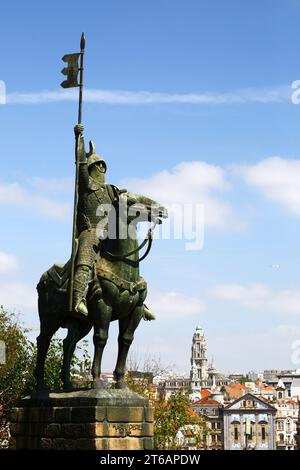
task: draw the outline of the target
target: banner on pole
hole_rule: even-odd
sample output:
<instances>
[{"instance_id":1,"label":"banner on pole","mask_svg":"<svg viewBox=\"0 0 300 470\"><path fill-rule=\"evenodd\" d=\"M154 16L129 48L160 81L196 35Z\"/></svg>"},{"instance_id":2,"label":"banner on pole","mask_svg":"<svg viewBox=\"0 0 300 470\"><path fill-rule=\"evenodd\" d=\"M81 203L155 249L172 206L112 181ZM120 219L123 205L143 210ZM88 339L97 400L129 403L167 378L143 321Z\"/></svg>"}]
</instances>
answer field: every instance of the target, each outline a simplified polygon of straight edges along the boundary
<instances>
[{"instance_id":1,"label":"banner on pole","mask_svg":"<svg viewBox=\"0 0 300 470\"><path fill-rule=\"evenodd\" d=\"M68 64L67 67L63 68L61 72L63 74L67 76L67 79L60 83L63 88L79 87L77 86L81 85L78 82L78 73L80 69L79 70L78 60L81 54L79 53L76 53L72 54L67 54L62 57L62 60Z\"/></svg>"}]
</instances>

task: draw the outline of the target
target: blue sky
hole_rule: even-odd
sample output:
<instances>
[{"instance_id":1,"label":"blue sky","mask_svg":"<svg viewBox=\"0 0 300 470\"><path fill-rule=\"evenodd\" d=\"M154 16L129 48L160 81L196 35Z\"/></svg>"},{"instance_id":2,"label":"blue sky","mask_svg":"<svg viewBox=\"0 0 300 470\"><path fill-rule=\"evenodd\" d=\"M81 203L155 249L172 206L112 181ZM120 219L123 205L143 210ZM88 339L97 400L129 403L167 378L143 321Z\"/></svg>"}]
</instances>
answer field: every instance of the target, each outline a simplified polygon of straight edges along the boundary
<instances>
[{"instance_id":1,"label":"blue sky","mask_svg":"<svg viewBox=\"0 0 300 470\"><path fill-rule=\"evenodd\" d=\"M300 287L299 282L300 182L300 107L291 103L291 83L300 78L298 54L300 5L298 1L206 1L95 1L42 4L30 0L25 3L12 2L2 5L0 38L2 46L0 79L6 82L7 105L0 105L1 141L0 207L2 226L0 239L0 302L20 312L25 325L38 325L35 286L41 274L54 262L67 260L70 252L72 188L74 144L73 129L77 111L76 100L59 90L63 54L77 51L82 30L86 33L85 84L87 91L83 114L86 139L92 138L108 163L108 181L135 190L144 190L161 202L203 202L207 221L203 250L187 252L183 241L156 240L151 255L140 268L149 285L149 304L157 314L157 322L142 324L137 331L133 349L136 355L159 354L163 363L175 365L178 370L188 372L191 338L197 323L205 329L209 356L214 354L217 366L224 371L245 371L252 369L300 367L292 359L293 345L300 337ZM112 370L116 353L116 325L112 325L113 333L104 358L104 369Z\"/></svg>"}]
</instances>

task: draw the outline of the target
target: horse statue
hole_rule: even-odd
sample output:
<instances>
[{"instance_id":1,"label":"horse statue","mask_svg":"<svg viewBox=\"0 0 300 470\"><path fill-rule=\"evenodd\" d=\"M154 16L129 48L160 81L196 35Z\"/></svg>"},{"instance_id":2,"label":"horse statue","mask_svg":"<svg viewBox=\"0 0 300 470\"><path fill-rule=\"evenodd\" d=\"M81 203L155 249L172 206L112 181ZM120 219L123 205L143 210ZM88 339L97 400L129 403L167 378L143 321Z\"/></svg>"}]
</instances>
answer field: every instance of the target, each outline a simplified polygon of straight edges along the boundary
<instances>
[{"instance_id":1,"label":"horse statue","mask_svg":"<svg viewBox=\"0 0 300 470\"><path fill-rule=\"evenodd\" d=\"M149 198L133 193L120 191L119 196L113 205L108 217L108 226L115 219L115 234L108 232L107 236L100 241L91 281L89 282L86 298L88 313L86 317L70 312L68 306L68 293L70 269L70 261L63 265L54 265L42 275L37 287L38 293L38 306L40 322L40 333L37 339L37 359L35 373L38 391L45 389L44 376L45 361L52 336L61 328L68 328L68 333L63 342L63 361L61 375L64 390L73 390L70 378L70 364L77 342L87 335L94 326L94 355L92 367L93 387L100 384L102 354L108 338L109 326L111 321L119 320L118 353L114 374L117 388L126 388L127 384L124 378L127 356L134 337L134 333L144 314L144 304L147 294L147 283L139 274L139 265L149 252L151 247L154 227L150 228L144 241L140 245L137 236L137 226L139 222L151 222L155 225L167 217L167 209ZM124 206L124 199L126 199L126 205L125 216L120 216L120 206ZM139 258L139 250L148 243L148 247L144 255Z\"/></svg>"}]
</instances>

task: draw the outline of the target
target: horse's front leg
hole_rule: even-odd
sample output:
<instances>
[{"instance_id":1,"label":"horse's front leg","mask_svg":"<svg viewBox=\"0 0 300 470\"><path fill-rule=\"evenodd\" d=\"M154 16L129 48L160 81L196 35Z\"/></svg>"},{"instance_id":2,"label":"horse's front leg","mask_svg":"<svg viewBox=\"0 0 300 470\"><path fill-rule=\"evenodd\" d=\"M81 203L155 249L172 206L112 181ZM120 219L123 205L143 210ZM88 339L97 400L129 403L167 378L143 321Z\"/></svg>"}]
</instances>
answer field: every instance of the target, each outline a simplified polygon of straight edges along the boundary
<instances>
[{"instance_id":1,"label":"horse's front leg","mask_svg":"<svg viewBox=\"0 0 300 470\"><path fill-rule=\"evenodd\" d=\"M94 334L93 338L94 346L94 358L92 368L92 372L93 380L100 380L101 370L101 364L103 352L105 346L107 342L108 337L109 325L111 320L112 312L112 308L106 304L102 298L96 303L95 310L93 313L94 321ZM96 384L93 385L96 386Z\"/></svg>"},{"instance_id":2,"label":"horse's front leg","mask_svg":"<svg viewBox=\"0 0 300 470\"><path fill-rule=\"evenodd\" d=\"M114 373L114 378L116 381L116 388L127 388L128 386L124 378L125 372L126 363L128 352L134 338L134 333L136 329L140 322L143 315L143 303L146 297L146 291L142 291L137 305L133 311L128 316L124 318L119 320L118 352L116 367Z\"/></svg>"},{"instance_id":3,"label":"horse's front leg","mask_svg":"<svg viewBox=\"0 0 300 470\"><path fill-rule=\"evenodd\" d=\"M82 338L88 334L91 329L91 324L85 321L81 322L75 318L69 327L68 332L66 337L63 342L63 364L61 374L61 378L63 382L63 388L66 390L72 390L73 386L70 379L70 375L71 361L77 344Z\"/></svg>"}]
</instances>

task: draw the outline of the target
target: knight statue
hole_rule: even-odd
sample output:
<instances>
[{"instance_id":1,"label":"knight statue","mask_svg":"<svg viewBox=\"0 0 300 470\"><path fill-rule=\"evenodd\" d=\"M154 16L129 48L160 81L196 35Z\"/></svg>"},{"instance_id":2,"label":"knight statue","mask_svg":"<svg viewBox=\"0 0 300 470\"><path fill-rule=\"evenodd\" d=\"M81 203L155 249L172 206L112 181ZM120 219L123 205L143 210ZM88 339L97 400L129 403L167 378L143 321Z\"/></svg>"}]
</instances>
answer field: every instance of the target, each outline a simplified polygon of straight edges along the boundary
<instances>
[{"instance_id":1,"label":"knight statue","mask_svg":"<svg viewBox=\"0 0 300 470\"><path fill-rule=\"evenodd\" d=\"M105 174L108 167L102 157L95 152L95 145L91 140L89 143L89 152L86 154L83 133L84 130L82 125L76 125L74 129L75 135L79 139L78 148L79 173L78 184L77 230L78 242L74 273L73 298L73 302L75 314L79 314L84 316L88 316L88 311L86 303L86 296L89 284L92 278L93 270L101 243L101 239L97 233L97 226L102 216L98 210L101 205L112 205L118 198L119 190L116 186L105 183ZM145 304L144 309L143 318L146 320L154 320L155 317Z\"/></svg>"}]
</instances>

